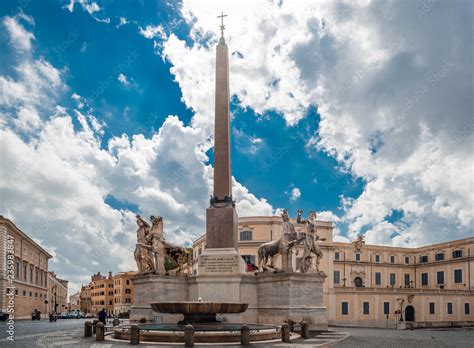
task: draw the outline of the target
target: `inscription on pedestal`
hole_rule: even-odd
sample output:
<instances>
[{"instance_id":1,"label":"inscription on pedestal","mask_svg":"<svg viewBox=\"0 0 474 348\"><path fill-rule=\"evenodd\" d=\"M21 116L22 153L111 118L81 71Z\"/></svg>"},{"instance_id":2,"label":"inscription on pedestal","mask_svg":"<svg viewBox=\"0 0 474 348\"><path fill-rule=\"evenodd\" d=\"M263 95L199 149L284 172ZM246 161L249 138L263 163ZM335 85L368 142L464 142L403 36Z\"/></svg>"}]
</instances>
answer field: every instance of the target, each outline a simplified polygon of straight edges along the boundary
<instances>
[{"instance_id":1,"label":"inscription on pedestal","mask_svg":"<svg viewBox=\"0 0 474 348\"><path fill-rule=\"evenodd\" d=\"M199 259L199 272L202 273L212 274L233 273L238 273L239 266L238 261L238 256L214 255L201 255Z\"/></svg>"}]
</instances>

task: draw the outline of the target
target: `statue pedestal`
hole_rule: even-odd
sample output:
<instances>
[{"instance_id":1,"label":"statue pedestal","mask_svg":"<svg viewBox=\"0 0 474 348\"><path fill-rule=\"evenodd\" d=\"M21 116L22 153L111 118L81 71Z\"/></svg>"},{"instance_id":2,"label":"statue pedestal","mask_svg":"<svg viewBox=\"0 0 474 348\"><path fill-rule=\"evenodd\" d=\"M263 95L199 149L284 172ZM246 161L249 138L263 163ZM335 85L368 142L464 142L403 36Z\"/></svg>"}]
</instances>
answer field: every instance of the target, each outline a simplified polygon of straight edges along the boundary
<instances>
[{"instance_id":1,"label":"statue pedestal","mask_svg":"<svg viewBox=\"0 0 474 348\"><path fill-rule=\"evenodd\" d=\"M285 321L289 319L298 322L304 320L308 322L311 329L322 330L328 330L328 325L327 310L323 303L323 284L326 277L326 274L304 273L259 273L257 277L258 279L257 291L258 301L258 322L264 324L275 324L280 325Z\"/></svg>"},{"instance_id":2,"label":"statue pedestal","mask_svg":"<svg viewBox=\"0 0 474 348\"><path fill-rule=\"evenodd\" d=\"M238 218L235 208L231 205L227 203L216 203L215 206L209 207L206 211L206 248L210 249L219 248L237 248L237 242Z\"/></svg>"}]
</instances>

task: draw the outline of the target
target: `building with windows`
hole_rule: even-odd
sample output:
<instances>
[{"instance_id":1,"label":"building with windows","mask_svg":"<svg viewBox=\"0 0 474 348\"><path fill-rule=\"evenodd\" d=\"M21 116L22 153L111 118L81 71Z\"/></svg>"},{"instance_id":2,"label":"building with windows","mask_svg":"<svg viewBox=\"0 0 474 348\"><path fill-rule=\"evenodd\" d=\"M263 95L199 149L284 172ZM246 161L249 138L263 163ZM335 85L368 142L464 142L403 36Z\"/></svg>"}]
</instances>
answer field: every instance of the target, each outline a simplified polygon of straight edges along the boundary
<instances>
[{"instance_id":1,"label":"building with windows","mask_svg":"<svg viewBox=\"0 0 474 348\"><path fill-rule=\"evenodd\" d=\"M0 215L0 268L2 271L0 273L0 309L6 312L7 306L7 302L6 291L7 287L14 289L14 312L12 313L16 319L30 317L33 310L36 309L42 312L43 317L47 317L48 281L48 261L52 256L16 226L11 220L7 219ZM7 251L10 247L14 249L12 264L7 265ZM13 286L9 282L7 270L13 265Z\"/></svg>"},{"instance_id":2,"label":"building with windows","mask_svg":"<svg viewBox=\"0 0 474 348\"><path fill-rule=\"evenodd\" d=\"M333 242L333 223L318 221L316 226L318 235L327 239L319 244L324 254L320 267L328 276L323 286L324 302L328 311L329 324L383 327L395 327L401 316L404 320L413 322L420 326L436 322L441 325L474 323L474 314L472 310L474 303L474 237L461 240L414 248L408 248L374 245L367 245L361 237L350 243ZM238 252L248 264L247 271L252 272L257 264L257 249L262 243L279 238L282 232L282 218L276 217L240 217L238 225ZM193 242L193 274L197 274L197 259L205 247L205 234ZM293 222L300 238L304 233L304 226ZM298 246L298 256L303 255L303 246ZM298 257L294 252L294 266Z\"/></svg>"},{"instance_id":3,"label":"building with windows","mask_svg":"<svg viewBox=\"0 0 474 348\"><path fill-rule=\"evenodd\" d=\"M90 284L85 286L81 286L80 297L80 309L84 314L91 313L92 313L91 289L91 288Z\"/></svg>"},{"instance_id":4,"label":"building with windows","mask_svg":"<svg viewBox=\"0 0 474 348\"><path fill-rule=\"evenodd\" d=\"M131 309L132 302L133 296L133 286L130 278L137 274L134 272L122 272L114 275L114 295L113 314L117 316L124 313L129 313Z\"/></svg>"},{"instance_id":5,"label":"building with windows","mask_svg":"<svg viewBox=\"0 0 474 348\"><path fill-rule=\"evenodd\" d=\"M113 276L111 271L106 278L99 272L91 277L91 282L89 285L81 287L80 299L81 297L81 308L84 313L91 313L95 315L104 308L109 316L119 315L125 313L129 313L133 302L133 286L130 278L134 276L137 272L121 272Z\"/></svg>"},{"instance_id":6,"label":"building with windows","mask_svg":"<svg viewBox=\"0 0 474 348\"><path fill-rule=\"evenodd\" d=\"M80 292L78 292L69 296L69 304L68 306L70 311L81 311L81 305L80 307L81 301L80 296Z\"/></svg>"},{"instance_id":7,"label":"building with windows","mask_svg":"<svg viewBox=\"0 0 474 348\"><path fill-rule=\"evenodd\" d=\"M68 281L63 279L58 278L54 272L50 271L48 274L48 313L51 312L61 313L69 311L68 302Z\"/></svg>"}]
</instances>

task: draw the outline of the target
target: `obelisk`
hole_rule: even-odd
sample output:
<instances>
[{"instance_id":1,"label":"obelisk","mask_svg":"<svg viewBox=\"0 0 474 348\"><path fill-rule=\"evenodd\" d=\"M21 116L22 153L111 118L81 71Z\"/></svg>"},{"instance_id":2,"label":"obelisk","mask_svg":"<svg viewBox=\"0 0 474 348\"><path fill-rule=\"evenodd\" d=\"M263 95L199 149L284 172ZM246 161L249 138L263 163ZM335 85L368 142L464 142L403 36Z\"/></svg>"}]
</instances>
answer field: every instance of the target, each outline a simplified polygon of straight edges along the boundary
<instances>
[{"instance_id":1,"label":"obelisk","mask_svg":"<svg viewBox=\"0 0 474 348\"><path fill-rule=\"evenodd\" d=\"M231 152L230 133L230 119L229 104L230 100L229 83L229 62L228 49L224 37L224 30L223 19L226 15L222 14L219 18L221 18L221 36L218 43L216 51L215 117L214 152L214 180L213 195L210 201L210 206L206 212L206 248L237 248L237 225L238 221L232 194Z\"/></svg>"}]
</instances>

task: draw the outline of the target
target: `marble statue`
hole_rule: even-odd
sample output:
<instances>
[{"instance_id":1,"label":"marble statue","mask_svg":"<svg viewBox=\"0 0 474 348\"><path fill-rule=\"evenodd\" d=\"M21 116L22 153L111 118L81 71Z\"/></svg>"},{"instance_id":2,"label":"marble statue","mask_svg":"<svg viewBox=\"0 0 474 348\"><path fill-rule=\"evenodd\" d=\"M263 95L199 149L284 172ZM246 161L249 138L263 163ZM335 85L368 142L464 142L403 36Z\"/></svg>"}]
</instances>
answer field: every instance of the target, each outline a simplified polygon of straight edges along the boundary
<instances>
[{"instance_id":1,"label":"marble statue","mask_svg":"<svg viewBox=\"0 0 474 348\"><path fill-rule=\"evenodd\" d=\"M152 252L154 257L155 273L160 274L166 274L165 265L165 256L169 257L177 263L178 267L178 273L183 273L184 264L187 260L187 252L185 248L178 245L167 242L164 237L163 226L163 218L160 216L155 216L151 215L150 219L152 223L151 231L149 240L152 247Z\"/></svg>"},{"instance_id":2,"label":"marble statue","mask_svg":"<svg viewBox=\"0 0 474 348\"><path fill-rule=\"evenodd\" d=\"M145 274L154 272L154 264L151 255L151 245L149 241L150 230L150 226L140 215L136 215L137 223L138 227L137 232L137 240L136 247L134 253L134 257L137 264L138 274Z\"/></svg>"},{"instance_id":3,"label":"marble statue","mask_svg":"<svg viewBox=\"0 0 474 348\"><path fill-rule=\"evenodd\" d=\"M297 216L297 223L304 224L305 228L304 246L304 250L303 255L298 266L296 270L302 273L307 273L313 271L320 273L319 265L321 260L323 256L322 250L316 242L320 240L325 242L326 238L321 238L317 235L316 222L316 212L310 212L307 219L303 219L302 216L303 211L298 209ZM315 260L315 271L313 268L314 262Z\"/></svg>"},{"instance_id":4,"label":"marble statue","mask_svg":"<svg viewBox=\"0 0 474 348\"><path fill-rule=\"evenodd\" d=\"M269 269L276 271L292 272L292 249L300 240L297 239L297 234L293 225L290 220L287 210L285 209L281 214L283 222L283 232L280 238L276 239L276 240L264 243L258 248L258 266L260 271L265 271ZM282 258L282 268L277 270L275 263L279 254ZM268 262L270 259L270 266L268 266Z\"/></svg>"}]
</instances>

